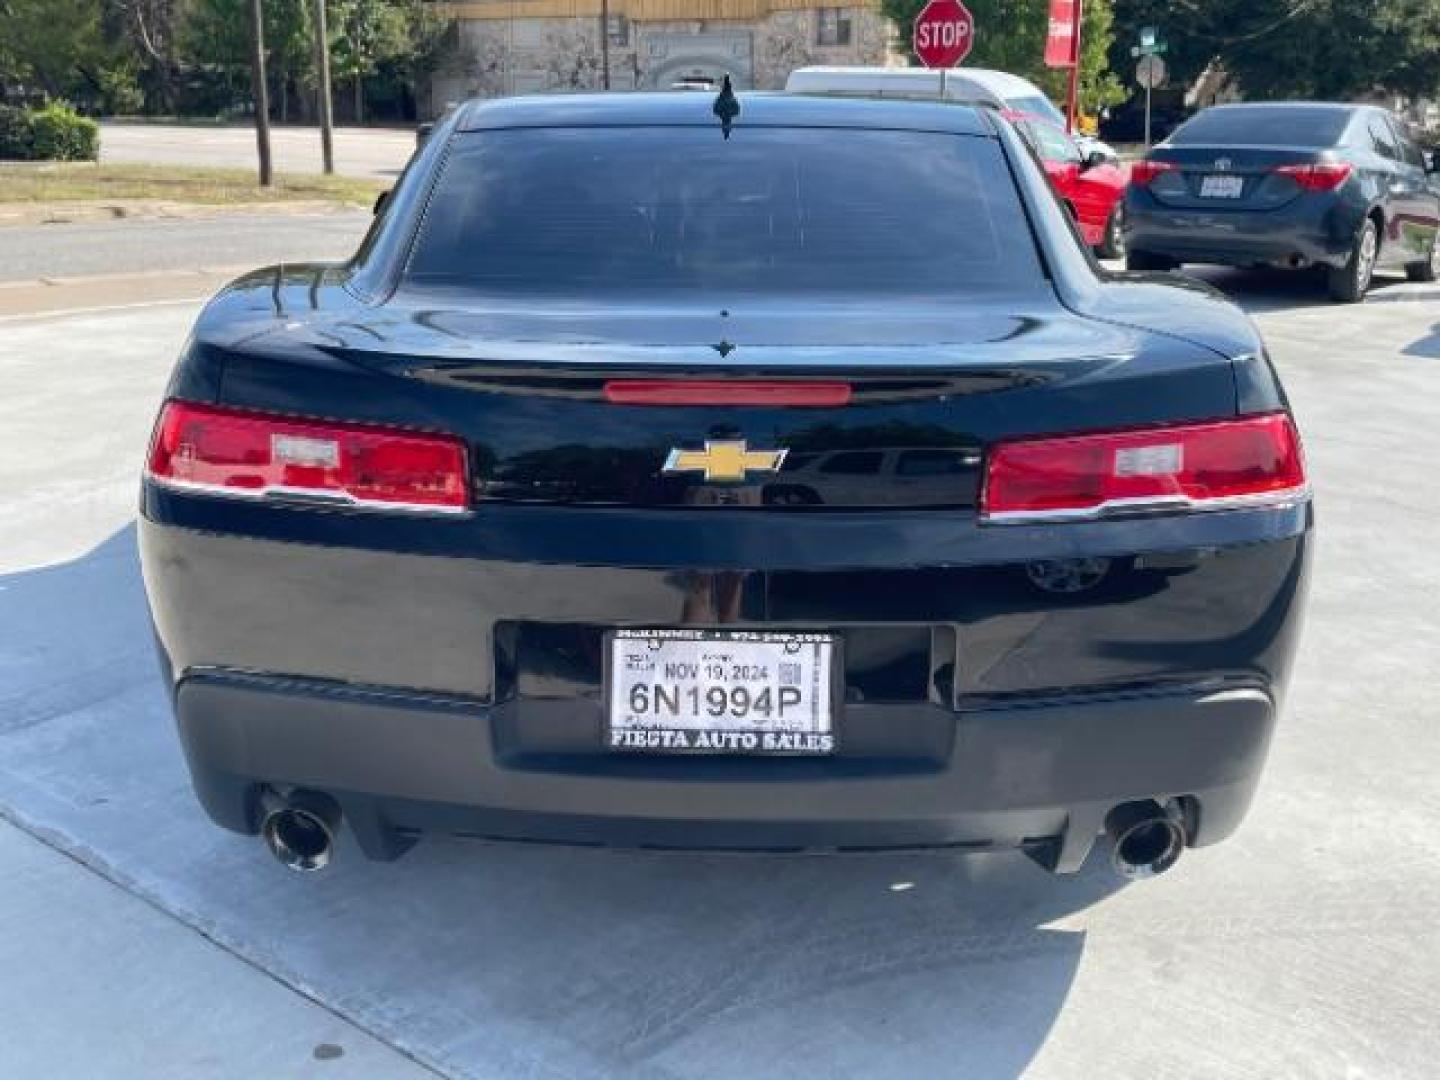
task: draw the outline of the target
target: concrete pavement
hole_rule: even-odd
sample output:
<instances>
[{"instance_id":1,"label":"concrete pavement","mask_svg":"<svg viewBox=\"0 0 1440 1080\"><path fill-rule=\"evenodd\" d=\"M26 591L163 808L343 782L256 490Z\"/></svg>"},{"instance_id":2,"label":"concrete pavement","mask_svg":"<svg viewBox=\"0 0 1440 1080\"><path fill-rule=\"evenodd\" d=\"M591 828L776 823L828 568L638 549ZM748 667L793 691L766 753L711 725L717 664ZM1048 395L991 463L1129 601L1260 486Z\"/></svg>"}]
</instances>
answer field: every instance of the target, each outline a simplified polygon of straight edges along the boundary
<instances>
[{"instance_id":1,"label":"concrete pavement","mask_svg":"<svg viewBox=\"0 0 1440 1080\"><path fill-rule=\"evenodd\" d=\"M200 932L13 825L0 820L0 861L6 880L0 891L0 1011L7 1035L0 1047L0 1076L55 1079L123 1076L188 1080L201 1076L326 1077L426 1077L433 1073L211 941Z\"/></svg>"},{"instance_id":2,"label":"concrete pavement","mask_svg":"<svg viewBox=\"0 0 1440 1080\"><path fill-rule=\"evenodd\" d=\"M1289 388L1306 437L1320 521L1311 613L1291 700L1253 816L1230 843L1190 854L1165 878L1124 889L1096 859L1076 878L1048 878L1019 856L910 853L824 858L624 853L427 840L397 865L365 864L347 838L333 870L313 879L285 874L251 841L214 830L193 802L153 664L134 549L134 490L150 418L196 305L0 320L0 586L0 812L123 903L127 894L242 967L263 971L363 1032L435 1070L456 1076L797 1077L1321 1077L1407 1080L1433 1074L1440 1044L1432 1013L1440 966L1440 859L1436 669L1440 648L1440 523L1433 464L1440 456L1440 287L1390 284L1361 307L1332 307L1297 277L1213 273L1256 314ZM65 985L88 977L95 959L51 944L76 932L50 905L25 905L14 873L0 876L0 913L19 912L26 932L0 961L56 972L0 1006L20 1010L10 1038L33 1064L66 1054ZM156 1028L140 1065L126 1054L128 1001L155 999L190 963L159 952L146 964L111 968L116 1023L86 1026L88 1061L117 1061L112 1076L193 1062L190 1033ZM230 1038L206 996L163 999L199 1031L219 1030L229 1053L189 1075L286 1075L291 1052ZM320 1016L287 1046L339 1039L356 1074L397 1076L389 1059L363 1057ZM265 995L237 983L223 995L242 1034L268 1013ZM22 865L0 831L3 866Z\"/></svg>"},{"instance_id":3,"label":"concrete pavement","mask_svg":"<svg viewBox=\"0 0 1440 1080\"><path fill-rule=\"evenodd\" d=\"M109 120L101 125L101 162L109 163L176 164L217 167L256 168L257 152L254 128L247 125L194 125L139 123ZM414 129L337 128L334 139L336 171L343 175L394 180L407 162L416 145ZM276 172L321 173L322 167L319 128L272 127L272 155Z\"/></svg>"}]
</instances>

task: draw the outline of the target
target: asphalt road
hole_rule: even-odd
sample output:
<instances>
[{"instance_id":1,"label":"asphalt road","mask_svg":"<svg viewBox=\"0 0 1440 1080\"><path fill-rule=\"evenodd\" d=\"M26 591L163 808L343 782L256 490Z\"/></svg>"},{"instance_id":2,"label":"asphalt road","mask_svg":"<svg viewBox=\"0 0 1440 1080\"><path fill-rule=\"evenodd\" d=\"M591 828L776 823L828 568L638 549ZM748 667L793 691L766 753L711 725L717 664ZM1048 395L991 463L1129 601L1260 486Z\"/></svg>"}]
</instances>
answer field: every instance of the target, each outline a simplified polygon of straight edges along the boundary
<instances>
[{"instance_id":1,"label":"asphalt road","mask_svg":"<svg viewBox=\"0 0 1440 1080\"><path fill-rule=\"evenodd\" d=\"M252 841L211 828L192 799L154 666L135 552L135 482L151 417L196 305L0 320L0 778L0 971L0 1075L79 1075L212 1076L402 1075L408 1069L477 1077L763 1077L1313 1078L1407 1080L1435 1075L1440 1052L1433 994L1440 979L1440 745L1434 684L1440 652L1440 521L1434 463L1440 459L1440 287L1392 284L1361 307L1331 307L1295 278L1212 274L1255 312L1289 387L1306 439L1320 520L1310 619L1291 696L1255 810L1233 841L1188 855L1164 878L1123 888L1097 858L1078 877L1049 878L1020 856L913 853L815 858L608 852L428 839L397 865L366 864L347 839L332 870L314 878L287 874Z\"/></svg>"},{"instance_id":2,"label":"asphalt road","mask_svg":"<svg viewBox=\"0 0 1440 1080\"><path fill-rule=\"evenodd\" d=\"M106 121L101 126L101 161L110 163L176 164L219 167L253 168L257 166L256 137L252 126L176 125ZM396 178L416 146L414 129L337 128L334 141L336 171L343 175L384 179ZM321 173L322 161L318 128L272 127L272 157L276 172Z\"/></svg>"},{"instance_id":3,"label":"asphalt road","mask_svg":"<svg viewBox=\"0 0 1440 1080\"><path fill-rule=\"evenodd\" d=\"M344 258L354 251L372 217L367 212L339 210L326 213L230 213L211 217L51 224L0 229L0 282L46 278L144 272L183 271L207 267L254 267L282 261Z\"/></svg>"}]
</instances>

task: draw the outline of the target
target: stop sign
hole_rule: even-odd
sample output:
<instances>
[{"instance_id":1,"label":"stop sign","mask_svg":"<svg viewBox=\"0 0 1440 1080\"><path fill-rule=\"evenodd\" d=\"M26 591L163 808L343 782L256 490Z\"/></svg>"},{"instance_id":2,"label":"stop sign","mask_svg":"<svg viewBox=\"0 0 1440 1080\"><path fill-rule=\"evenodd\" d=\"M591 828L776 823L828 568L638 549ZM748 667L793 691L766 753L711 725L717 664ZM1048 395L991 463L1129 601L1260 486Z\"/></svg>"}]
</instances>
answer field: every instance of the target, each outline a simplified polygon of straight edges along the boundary
<instances>
[{"instance_id":1,"label":"stop sign","mask_svg":"<svg viewBox=\"0 0 1440 1080\"><path fill-rule=\"evenodd\" d=\"M928 68L950 68L961 62L971 51L974 34L974 20L967 8L958 0L930 0L915 20L913 32L913 50L918 59Z\"/></svg>"}]
</instances>

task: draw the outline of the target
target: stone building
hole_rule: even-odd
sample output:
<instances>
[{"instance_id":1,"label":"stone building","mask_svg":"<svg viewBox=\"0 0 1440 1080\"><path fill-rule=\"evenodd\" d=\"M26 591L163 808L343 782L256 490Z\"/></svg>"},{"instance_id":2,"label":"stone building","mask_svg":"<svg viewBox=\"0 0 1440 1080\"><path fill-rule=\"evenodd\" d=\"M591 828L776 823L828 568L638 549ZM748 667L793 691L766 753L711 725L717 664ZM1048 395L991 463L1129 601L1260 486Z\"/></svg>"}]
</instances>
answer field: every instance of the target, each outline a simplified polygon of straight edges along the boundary
<instances>
[{"instance_id":1,"label":"stone building","mask_svg":"<svg viewBox=\"0 0 1440 1080\"><path fill-rule=\"evenodd\" d=\"M436 5L456 22L450 60L434 75L430 89L432 112L469 97L603 88L606 51L612 89L668 89L683 81L718 84L728 74L737 89L781 89L790 70L812 64L885 64L892 29L874 5L818 6L806 0L609 0L608 50L601 48L602 0L471 0Z\"/></svg>"}]
</instances>

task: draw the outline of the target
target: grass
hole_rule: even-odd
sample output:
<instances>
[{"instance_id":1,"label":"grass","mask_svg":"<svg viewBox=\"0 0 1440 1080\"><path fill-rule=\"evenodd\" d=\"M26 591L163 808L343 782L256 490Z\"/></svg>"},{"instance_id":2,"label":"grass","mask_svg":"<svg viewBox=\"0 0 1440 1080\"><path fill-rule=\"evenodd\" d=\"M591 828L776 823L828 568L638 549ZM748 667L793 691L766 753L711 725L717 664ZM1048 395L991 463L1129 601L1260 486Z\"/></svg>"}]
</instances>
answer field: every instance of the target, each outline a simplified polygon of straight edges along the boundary
<instances>
[{"instance_id":1,"label":"grass","mask_svg":"<svg viewBox=\"0 0 1440 1080\"><path fill-rule=\"evenodd\" d=\"M254 171L246 170L131 164L61 163L28 164L0 163L0 203L104 202L122 200L148 200L205 205L223 205L296 201L328 202L369 208L386 185L374 180L335 176L290 174L276 175L270 188L259 187Z\"/></svg>"}]
</instances>

